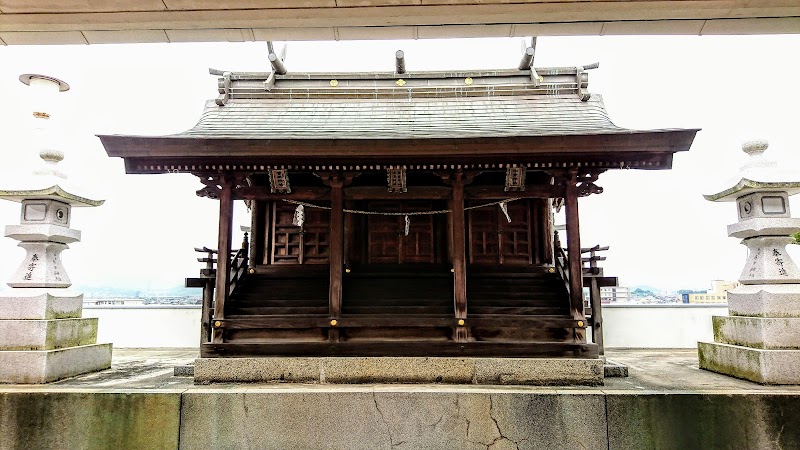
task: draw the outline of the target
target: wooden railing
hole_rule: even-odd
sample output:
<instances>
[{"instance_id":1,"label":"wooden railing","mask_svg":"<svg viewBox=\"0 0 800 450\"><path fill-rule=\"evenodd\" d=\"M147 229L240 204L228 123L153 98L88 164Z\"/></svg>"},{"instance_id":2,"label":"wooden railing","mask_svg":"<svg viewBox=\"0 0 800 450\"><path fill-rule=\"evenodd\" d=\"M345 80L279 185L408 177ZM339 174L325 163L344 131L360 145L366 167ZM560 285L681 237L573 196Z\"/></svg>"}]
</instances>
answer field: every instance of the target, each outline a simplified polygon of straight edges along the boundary
<instances>
[{"instance_id":1,"label":"wooden railing","mask_svg":"<svg viewBox=\"0 0 800 450\"><path fill-rule=\"evenodd\" d=\"M248 270L249 256L249 248L248 233L245 232L241 248L232 256L230 273L228 281L228 296L230 296L234 291L237 285L247 271Z\"/></svg>"},{"instance_id":2,"label":"wooden railing","mask_svg":"<svg viewBox=\"0 0 800 450\"><path fill-rule=\"evenodd\" d=\"M606 260L606 257L597 255L597 252L607 251L610 247L597 245L589 248L581 248L581 258L583 270L584 286L588 287L589 293L589 305L585 309L585 313L589 325L592 329L592 341L598 345L598 350L600 355L604 355L603 329L602 326L602 308L600 288L604 286L612 286L617 284L616 278L604 277L603 269L597 265L598 262Z\"/></svg>"},{"instance_id":3,"label":"wooden railing","mask_svg":"<svg viewBox=\"0 0 800 450\"><path fill-rule=\"evenodd\" d=\"M617 286L617 279L613 277L604 277L602 268L598 266L597 262L606 260L605 256L600 256L596 253L609 250L609 246L597 246L586 248L581 248L581 254L583 285L589 289L589 303L584 309L588 324L592 329L592 339L598 346L599 354L603 356L604 352L602 326L602 313L600 287ZM557 230L554 234L555 269L562 279L568 292L570 291L569 257L560 242Z\"/></svg>"},{"instance_id":4,"label":"wooden railing","mask_svg":"<svg viewBox=\"0 0 800 450\"><path fill-rule=\"evenodd\" d=\"M201 269L199 278L187 278L185 283L186 287L203 287L201 314L201 344L211 342L212 334L211 322L214 315L214 296L216 277L216 264L219 250L203 247L195 248L195 252L207 254L203 257L197 258L198 262L206 263L205 267ZM238 284L247 272L248 268L249 244L247 232L245 233L242 248L235 252L231 259L230 272L227 291L227 296L231 295Z\"/></svg>"},{"instance_id":5,"label":"wooden railing","mask_svg":"<svg viewBox=\"0 0 800 450\"><path fill-rule=\"evenodd\" d=\"M570 284L569 261L568 256L561 244L558 231L554 231L554 241L553 248L555 253L554 257L555 267L559 276L564 282L567 292L570 293L571 289Z\"/></svg>"}]
</instances>

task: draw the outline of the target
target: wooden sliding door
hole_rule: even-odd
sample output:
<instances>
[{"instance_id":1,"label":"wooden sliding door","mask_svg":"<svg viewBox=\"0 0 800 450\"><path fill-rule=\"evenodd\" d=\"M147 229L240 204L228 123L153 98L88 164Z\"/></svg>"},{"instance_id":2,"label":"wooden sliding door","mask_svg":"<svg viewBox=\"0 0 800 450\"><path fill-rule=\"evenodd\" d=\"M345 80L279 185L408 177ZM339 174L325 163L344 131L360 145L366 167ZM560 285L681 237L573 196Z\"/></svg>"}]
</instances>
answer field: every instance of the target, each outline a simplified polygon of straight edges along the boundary
<instances>
[{"instance_id":1,"label":"wooden sliding door","mask_svg":"<svg viewBox=\"0 0 800 450\"><path fill-rule=\"evenodd\" d=\"M293 222L296 206L285 202L276 202L271 205L271 213L270 233L272 237L267 254L269 255L269 264L328 264L329 246L329 223L330 211L316 208L304 208L304 214L305 218L303 227L295 226Z\"/></svg>"},{"instance_id":2,"label":"wooden sliding door","mask_svg":"<svg viewBox=\"0 0 800 450\"><path fill-rule=\"evenodd\" d=\"M421 263L435 263L437 259L436 224L436 218L432 215L415 215L409 216L409 233L405 234L406 223L404 215L368 215L366 219L366 262L370 264L398 264ZM370 201L368 205L369 211L394 212L429 211L433 209L433 202L429 201Z\"/></svg>"},{"instance_id":3,"label":"wooden sliding door","mask_svg":"<svg viewBox=\"0 0 800 450\"><path fill-rule=\"evenodd\" d=\"M546 199L523 199L507 203L510 223L498 205L468 210L468 251L470 264L483 265L519 265L542 264L549 262L548 252L550 235L549 216ZM473 202L472 205L479 205L481 202Z\"/></svg>"}]
</instances>

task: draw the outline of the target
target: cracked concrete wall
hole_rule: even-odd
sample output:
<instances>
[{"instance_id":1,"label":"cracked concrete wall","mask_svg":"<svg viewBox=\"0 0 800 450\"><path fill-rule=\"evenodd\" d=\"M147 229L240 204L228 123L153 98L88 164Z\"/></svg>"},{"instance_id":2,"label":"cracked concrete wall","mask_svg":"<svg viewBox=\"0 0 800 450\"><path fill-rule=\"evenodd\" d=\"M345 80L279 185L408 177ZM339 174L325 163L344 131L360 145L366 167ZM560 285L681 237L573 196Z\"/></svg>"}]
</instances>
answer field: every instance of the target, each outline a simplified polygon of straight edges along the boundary
<instances>
[{"instance_id":1,"label":"cracked concrete wall","mask_svg":"<svg viewBox=\"0 0 800 450\"><path fill-rule=\"evenodd\" d=\"M312 393L279 393L254 390L243 393L205 392L184 393L181 440L181 449L245 449L268 448L303 449L309 448L330 449L548 449L558 448L607 449L604 396L599 391L565 395L554 392L523 392L461 391L437 392L421 387L417 392L400 391L348 392L342 390Z\"/></svg>"},{"instance_id":2,"label":"cracked concrete wall","mask_svg":"<svg viewBox=\"0 0 800 450\"><path fill-rule=\"evenodd\" d=\"M232 385L208 388L200 387L168 392L78 391L0 392L0 449L19 449L327 449L638 449L800 449L800 397L797 393L724 391L685 393L513 387L453 387L437 385L401 386L338 386L333 389L317 385L263 385L250 388Z\"/></svg>"},{"instance_id":3,"label":"cracked concrete wall","mask_svg":"<svg viewBox=\"0 0 800 450\"><path fill-rule=\"evenodd\" d=\"M632 449L701 449L705 450L740 449L800 449L800 407L798 394L763 393L762 394L728 392L709 393L626 393L622 395L607 394L609 448L623 450Z\"/></svg>"},{"instance_id":4,"label":"cracked concrete wall","mask_svg":"<svg viewBox=\"0 0 800 450\"><path fill-rule=\"evenodd\" d=\"M181 392L41 392L0 392L0 449L8 450L49 449L82 449L86 450L103 449L133 449L164 450L178 448Z\"/></svg>"}]
</instances>

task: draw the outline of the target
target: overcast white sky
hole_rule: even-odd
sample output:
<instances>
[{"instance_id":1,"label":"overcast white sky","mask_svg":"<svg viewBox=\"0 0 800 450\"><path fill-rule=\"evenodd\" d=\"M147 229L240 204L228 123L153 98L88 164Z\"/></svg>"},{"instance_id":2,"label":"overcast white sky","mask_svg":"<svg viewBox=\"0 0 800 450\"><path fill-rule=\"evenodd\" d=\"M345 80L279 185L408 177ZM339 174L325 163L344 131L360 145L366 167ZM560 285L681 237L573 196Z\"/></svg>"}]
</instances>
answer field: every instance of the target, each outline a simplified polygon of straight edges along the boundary
<instances>
[{"instance_id":1,"label":"overcast white sky","mask_svg":"<svg viewBox=\"0 0 800 450\"><path fill-rule=\"evenodd\" d=\"M800 35L783 36L675 37L540 37L535 66L602 64L590 74L589 91L602 94L613 120L620 126L643 129L681 127L702 128L690 152L676 155L673 171L610 171L599 178L605 193L580 200L583 245L610 244L605 274L619 276L624 285L649 285L665 288L706 288L712 279L737 279L744 261L745 248L726 236L725 226L736 219L733 205L706 203L701 195L715 190L734 173L745 157L739 149L744 138L767 137L772 156L798 168L800 141L795 79L800 70ZM13 173L28 171L36 155L29 141L31 130L26 100L29 89L17 80L21 73L39 72L59 77L71 84L71 91L61 94L64 168L106 202L104 207L75 211L72 226L83 231L84 239L62 255L73 283L84 285L113 285L152 290L181 284L185 276L196 276L199 268L193 246L216 246L217 201L197 198L193 192L201 187L194 176L184 174L125 175L122 160L108 158L95 134L171 134L190 128L199 117L205 100L216 96L216 78L207 74L208 67L236 71L267 70L266 43L208 43L72 46L0 47L0 132L0 185ZM393 70L393 51L406 50L407 70L513 68L521 56L521 39L497 39L343 42L298 42L289 44L287 66L292 71L328 71ZM9 238L0 238L0 281L6 281L25 255ZM19 204L0 201L0 224L18 223ZM235 226L250 224L243 207L239 206Z\"/></svg>"}]
</instances>

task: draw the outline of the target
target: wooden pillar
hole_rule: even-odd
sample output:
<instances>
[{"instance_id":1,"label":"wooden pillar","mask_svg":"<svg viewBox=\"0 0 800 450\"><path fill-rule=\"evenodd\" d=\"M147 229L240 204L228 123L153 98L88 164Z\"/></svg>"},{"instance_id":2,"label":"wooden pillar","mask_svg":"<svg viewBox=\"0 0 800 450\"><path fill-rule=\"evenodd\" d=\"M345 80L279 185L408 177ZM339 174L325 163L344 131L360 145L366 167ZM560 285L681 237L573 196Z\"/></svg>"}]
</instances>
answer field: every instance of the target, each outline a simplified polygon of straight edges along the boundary
<instances>
[{"instance_id":1,"label":"wooden pillar","mask_svg":"<svg viewBox=\"0 0 800 450\"><path fill-rule=\"evenodd\" d=\"M342 281L344 260L343 255L344 242L343 183L342 177L332 176L330 182L330 200L331 204L330 223L329 265L330 269L329 292L329 315L331 320L337 319L341 316L342 302ZM339 329L330 328L329 339L333 341L338 341L339 335Z\"/></svg>"},{"instance_id":2,"label":"wooden pillar","mask_svg":"<svg viewBox=\"0 0 800 450\"><path fill-rule=\"evenodd\" d=\"M602 319L602 313L601 294L599 284L596 276L592 276L590 287L590 298L592 315L591 317L592 321L591 322L593 342L598 345L599 356L604 356L603 328Z\"/></svg>"},{"instance_id":3,"label":"wooden pillar","mask_svg":"<svg viewBox=\"0 0 800 450\"><path fill-rule=\"evenodd\" d=\"M212 334L211 319L213 299L214 299L214 292L215 281L209 278L205 280L205 284L203 288L201 312L201 336L200 343L202 344L211 342Z\"/></svg>"},{"instance_id":4,"label":"wooden pillar","mask_svg":"<svg viewBox=\"0 0 800 450\"><path fill-rule=\"evenodd\" d=\"M251 206L250 210L251 214L250 239L249 246L249 255L248 266L253 269L257 263L258 249L259 248L258 243L263 237L262 230L259 229L260 217L262 213L260 210L261 202L255 200L251 200Z\"/></svg>"},{"instance_id":5,"label":"wooden pillar","mask_svg":"<svg viewBox=\"0 0 800 450\"><path fill-rule=\"evenodd\" d=\"M452 256L454 288L454 304L455 318L466 320L467 314L466 271L466 243L465 224L464 191L465 180L462 172L457 171L452 181L451 214ZM467 328L463 326L456 326L455 340L459 342L466 341L468 336Z\"/></svg>"},{"instance_id":6,"label":"wooden pillar","mask_svg":"<svg viewBox=\"0 0 800 450\"><path fill-rule=\"evenodd\" d=\"M583 287L583 278L581 256L580 233L578 202L578 195L575 175L573 172L566 182L565 203L566 227L568 242L567 250L569 263L571 308L571 314L574 319L586 322L584 310ZM585 342L586 338L585 329L580 328L576 328L575 338L580 342Z\"/></svg>"},{"instance_id":7,"label":"wooden pillar","mask_svg":"<svg viewBox=\"0 0 800 450\"><path fill-rule=\"evenodd\" d=\"M221 190L219 198L220 204L219 212L218 245L218 256L216 275L214 314L214 321L224 319L225 304L229 294L228 289L230 272L233 210L233 188L235 183L230 175L224 175L220 177ZM224 342L223 330L215 330L212 342L217 343Z\"/></svg>"}]
</instances>

